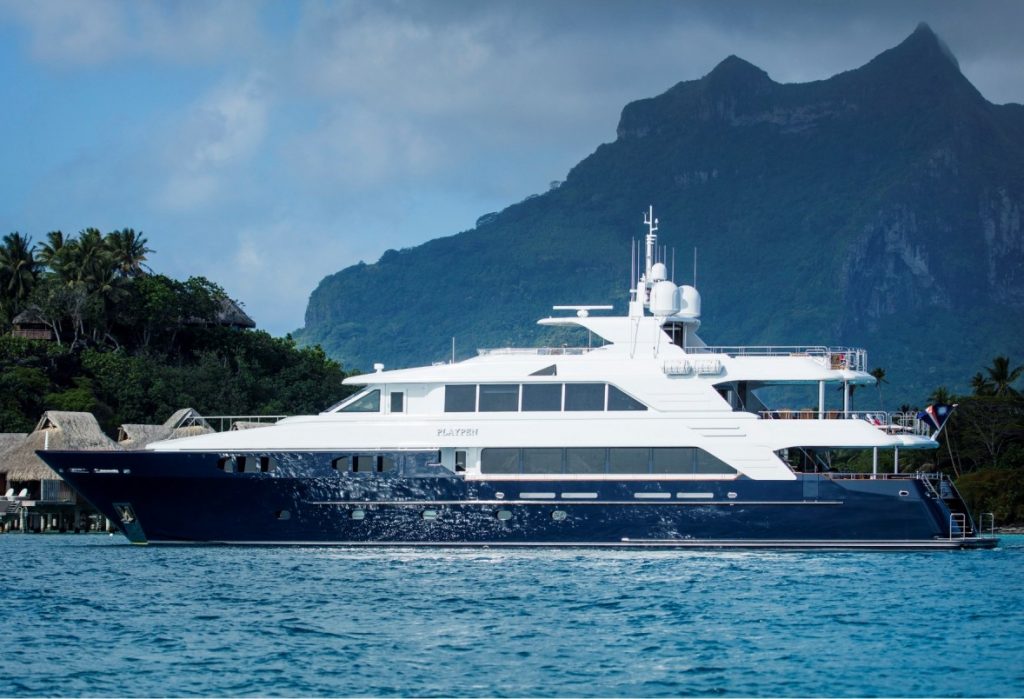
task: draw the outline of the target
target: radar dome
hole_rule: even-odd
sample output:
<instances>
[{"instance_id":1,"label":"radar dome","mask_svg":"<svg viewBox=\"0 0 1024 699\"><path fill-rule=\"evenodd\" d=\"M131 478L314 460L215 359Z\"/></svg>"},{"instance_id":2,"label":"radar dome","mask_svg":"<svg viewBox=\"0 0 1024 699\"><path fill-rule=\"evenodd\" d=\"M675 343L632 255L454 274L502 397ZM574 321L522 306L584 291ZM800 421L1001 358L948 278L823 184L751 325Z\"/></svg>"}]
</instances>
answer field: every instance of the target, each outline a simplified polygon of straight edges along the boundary
<instances>
[{"instance_id":1,"label":"radar dome","mask_svg":"<svg viewBox=\"0 0 1024 699\"><path fill-rule=\"evenodd\" d=\"M701 298L699 292L693 287L689 285L682 285L678 287L679 305L678 315L689 318L698 318L701 313Z\"/></svg>"},{"instance_id":2,"label":"radar dome","mask_svg":"<svg viewBox=\"0 0 1024 699\"><path fill-rule=\"evenodd\" d=\"M652 286L649 306L652 314L661 317L675 315L679 310L679 296L676 287L672 282L666 281L658 281Z\"/></svg>"},{"instance_id":3,"label":"radar dome","mask_svg":"<svg viewBox=\"0 0 1024 699\"><path fill-rule=\"evenodd\" d=\"M666 264L659 262L654 264L651 269L651 281L658 282L666 280L668 274Z\"/></svg>"}]
</instances>

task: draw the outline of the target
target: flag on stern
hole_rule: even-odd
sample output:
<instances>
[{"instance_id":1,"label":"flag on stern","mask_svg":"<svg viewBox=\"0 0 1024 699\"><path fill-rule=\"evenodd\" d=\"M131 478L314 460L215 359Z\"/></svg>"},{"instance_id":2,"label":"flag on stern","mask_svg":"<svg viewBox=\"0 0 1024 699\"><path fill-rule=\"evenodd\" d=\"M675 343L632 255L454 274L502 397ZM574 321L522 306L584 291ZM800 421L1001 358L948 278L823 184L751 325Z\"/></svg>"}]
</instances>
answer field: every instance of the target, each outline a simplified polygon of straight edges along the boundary
<instances>
[{"instance_id":1,"label":"flag on stern","mask_svg":"<svg viewBox=\"0 0 1024 699\"><path fill-rule=\"evenodd\" d=\"M917 418L923 421L937 431L941 429L948 419L958 404L949 405L947 404L933 404L918 413Z\"/></svg>"}]
</instances>

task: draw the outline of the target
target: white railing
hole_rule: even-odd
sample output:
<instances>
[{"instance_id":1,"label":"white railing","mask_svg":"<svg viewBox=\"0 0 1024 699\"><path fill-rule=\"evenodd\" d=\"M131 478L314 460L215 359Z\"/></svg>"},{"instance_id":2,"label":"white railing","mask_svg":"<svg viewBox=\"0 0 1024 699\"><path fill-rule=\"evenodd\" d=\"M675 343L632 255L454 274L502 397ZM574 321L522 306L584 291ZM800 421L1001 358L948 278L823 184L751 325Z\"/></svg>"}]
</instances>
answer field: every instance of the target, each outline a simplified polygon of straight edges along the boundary
<instances>
[{"instance_id":1,"label":"white railing","mask_svg":"<svg viewBox=\"0 0 1024 699\"><path fill-rule=\"evenodd\" d=\"M507 347L503 348L499 348L477 349L478 356L515 355L543 356L574 355L581 355L598 348L578 347L548 347L520 348Z\"/></svg>"},{"instance_id":2,"label":"white railing","mask_svg":"<svg viewBox=\"0 0 1024 699\"><path fill-rule=\"evenodd\" d=\"M196 415L188 418L182 422L181 427L203 426L208 427L217 432L229 431L237 423L255 423L271 425L288 416L284 415L234 415L212 416L200 416Z\"/></svg>"},{"instance_id":3,"label":"white railing","mask_svg":"<svg viewBox=\"0 0 1024 699\"><path fill-rule=\"evenodd\" d=\"M759 411L758 415L763 419L782 420L814 420L818 419L835 420L862 420L891 434L903 434L929 437L933 430L928 424L917 418L916 413L890 412L874 410L858 411L825 410L822 414L816 409L780 409Z\"/></svg>"},{"instance_id":4,"label":"white railing","mask_svg":"<svg viewBox=\"0 0 1024 699\"><path fill-rule=\"evenodd\" d=\"M685 351L692 354L725 354L732 357L745 356L769 356L812 357L829 368L839 370L866 371L867 363L867 353L865 349L859 348L815 346L710 346L701 348L688 346Z\"/></svg>"}]
</instances>

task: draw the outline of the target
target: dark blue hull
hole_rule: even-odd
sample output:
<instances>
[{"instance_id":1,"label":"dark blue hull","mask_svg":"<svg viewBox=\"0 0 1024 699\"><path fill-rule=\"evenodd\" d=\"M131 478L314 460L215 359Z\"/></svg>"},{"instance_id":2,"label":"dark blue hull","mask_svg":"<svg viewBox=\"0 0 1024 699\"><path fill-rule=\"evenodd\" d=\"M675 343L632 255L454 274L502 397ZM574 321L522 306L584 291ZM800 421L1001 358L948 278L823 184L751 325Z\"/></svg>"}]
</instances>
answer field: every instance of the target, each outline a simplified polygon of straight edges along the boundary
<instances>
[{"instance_id":1,"label":"dark blue hull","mask_svg":"<svg viewBox=\"0 0 1024 699\"><path fill-rule=\"evenodd\" d=\"M796 481L757 481L744 478L731 481L469 481L433 463L429 454L406 455L396 470L386 473L354 473L333 471L331 453L274 453L274 471L231 474L221 470L217 453L99 452L43 452L38 454L135 543L190 543L399 545L547 545L850 548L971 548L995 546L995 538L976 536L968 518L966 527L951 521L950 507L926 481L916 478L871 480L799 474Z\"/></svg>"}]
</instances>

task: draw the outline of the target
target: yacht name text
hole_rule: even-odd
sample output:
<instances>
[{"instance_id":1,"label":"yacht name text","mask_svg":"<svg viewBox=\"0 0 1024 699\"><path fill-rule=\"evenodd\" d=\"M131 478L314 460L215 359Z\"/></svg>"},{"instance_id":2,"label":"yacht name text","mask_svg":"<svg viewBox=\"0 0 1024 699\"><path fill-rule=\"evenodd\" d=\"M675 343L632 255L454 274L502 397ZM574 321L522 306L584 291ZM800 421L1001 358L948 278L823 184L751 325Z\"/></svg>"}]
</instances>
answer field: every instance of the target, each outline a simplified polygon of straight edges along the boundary
<instances>
[{"instance_id":1,"label":"yacht name text","mask_svg":"<svg viewBox=\"0 0 1024 699\"><path fill-rule=\"evenodd\" d=\"M443 427L437 429L437 437L476 437L479 433L479 428L467 428Z\"/></svg>"}]
</instances>

